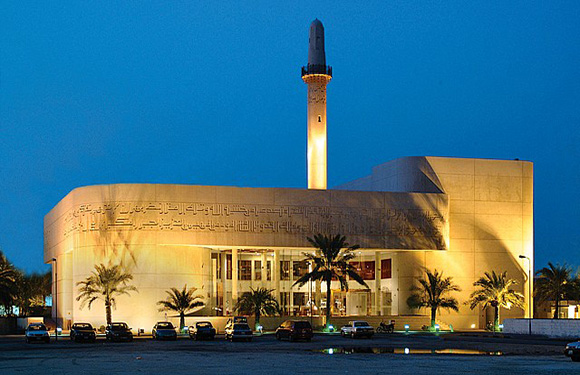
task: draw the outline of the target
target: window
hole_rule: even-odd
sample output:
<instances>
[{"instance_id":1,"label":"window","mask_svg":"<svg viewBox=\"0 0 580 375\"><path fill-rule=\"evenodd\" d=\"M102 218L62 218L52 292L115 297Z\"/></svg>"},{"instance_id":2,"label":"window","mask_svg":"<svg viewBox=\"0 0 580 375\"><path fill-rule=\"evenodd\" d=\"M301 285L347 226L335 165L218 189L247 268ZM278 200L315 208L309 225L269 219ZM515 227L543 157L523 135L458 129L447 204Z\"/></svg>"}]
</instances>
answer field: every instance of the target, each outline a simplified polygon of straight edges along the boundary
<instances>
[{"instance_id":1,"label":"window","mask_svg":"<svg viewBox=\"0 0 580 375\"><path fill-rule=\"evenodd\" d=\"M272 263L271 261L267 261L266 264L266 279L267 281L271 281L272 267Z\"/></svg>"},{"instance_id":2,"label":"window","mask_svg":"<svg viewBox=\"0 0 580 375\"><path fill-rule=\"evenodd\" d=\"M284 315L287 314L288 310L288 305L290 292L281 292L280 295L280 307Z\"/></svg>"},{"instance_id":3,"label":"window","mask_svg":"<svg viewBox=\"0 0 580 375\"><path fill-rule=\"evenodd\" d=\"M297 307L298 306L305 306L306 304L306 293L300 292L294 292L293 295L293 306Z\"/></svg>"},{"instance_id":4,"label":"window","mask_svg":"<svg viewBox=\"0 0 580 375\"><path fill-rule=\"evenodd\" d=\"M280 261L280 280L290 280L290 261Z\"/></svg>"},{"instance_id":5,"label":"window","mask_svg":"<svg viewBox=\"0 0 580 375\"><path fill-rule=\"evenodd\" d=\"M318 122L322 122L322 118L321 115L318 115Z\"/></svg>"},{"instance_id":6,"label":"window","mask_svg":"<svg viewBox=\"0 0 580 375\"><path fill-rule=\"evenodd\" d=\"M226 279L231 280L232 278L232 256L231 254L227 254L226 257Z\"/></svg>"},{"instance_id":7,"label":"window","mask_svg":"<svg viewBox=\"0 0 580 375\"><path fill-rule=\"evenodd\" d=\"M306 261L293 261L293 278L296 279L300 278L308 272L308 262Z\"/></svg>"},{"instance_id":8,"label":"window","mask_svg":"<svg viewBox=\"0 0 580 375\"><path fill-rule=\"evenodd\" d=\"M255 263L254 264L255 280L260 281L258 280L262 280L262 265L260 260L257 260L253 262Z\"/></svg>"},{"instance_id":9,"label":"window","mask_svg":"<svg viewBox=\"0 0 580 375\"><path fill-rule=\"evenodd\" d=\"M355 269L357 273L361 276L363 280L374 280L375 278L375 262L373 261L365 261L361 262L350 262L350 266L351 264Z\"/></svg>"},{"instance_id":10,"label":"window","mask_svg":"<svg viewBox=\"0 0 580 375\"><path fill-rule=\"evenodd\" d=\"M390 259L385 259L381 260L381 278L384 279L390 279L392 276L392 260Z\"/></svg>"},{"instance_id":11,"label":"window","mask_svg":"<svg viewBox=\"0 0 580 375\"><path fill-rule=\"evenodd\" d=\"M239 260L238 263L238 269L239 271L238 276L238 280L251 280L251 261L249 260Z\"/></svg>"},{"instance_id":12,"label":"window","mask_svg":"<svg viewBox=\"0 0 580 375\"><path fill-rule=\"evenodd\" d=\"M212 254L212 260L216 259L215 260L215 271L216 279L221 280L222 277L221 272L221 265L220 258L219 254Z\"/></svg>"}]
</instances>

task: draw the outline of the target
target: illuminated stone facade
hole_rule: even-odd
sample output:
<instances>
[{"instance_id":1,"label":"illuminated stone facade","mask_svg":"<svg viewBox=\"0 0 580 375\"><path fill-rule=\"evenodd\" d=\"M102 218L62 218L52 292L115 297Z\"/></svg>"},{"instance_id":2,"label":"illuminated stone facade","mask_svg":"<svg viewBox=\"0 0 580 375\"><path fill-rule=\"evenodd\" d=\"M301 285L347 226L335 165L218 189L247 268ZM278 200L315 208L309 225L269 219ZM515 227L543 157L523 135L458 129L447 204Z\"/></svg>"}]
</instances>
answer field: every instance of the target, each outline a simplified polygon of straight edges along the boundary
<instances>
[{"instance_id":1,"label":"illuminated stone facade","mask_svg":"<svg viewBox=\"0 0 580 375\"><path fill-rule=\"evenodd\" d=\"M421 266L442 270L464 288L457 296L463 301L472 289L471 283L487 270L504 271L519 280L522 293L527 265L520 262L520 253L533 259L532 164L528 162L426 157L398 159L375 168L372 175L330 190L139 184L100 185L77 188L67 195L45 218L45 262L56 257L58 268L58 314L65 327L73 321L89 321L98 326L104 322L104 307L97 302L90 310L79 306L76 283L86 278L97 263L121 264L133 275L138 294L119 297L113 319L127 321L134 327L150 327L165 315L156 304L170 287L196 287L207 305L196 314L211 315L231 314L236 298L251 287L273 288L287 315L306 314L310 300L318 307L325 304L320 292L321 283L300 288L292 287L293 281L309 269L302 261L304 251L310 250L306 237L318 233L340 233L346 235L350 243L361 245L356 264L365 278L370 291L351 281L349 293L341 292L338 284L332 283L334 312L341 315L394 315L411 313L405 303L411 283L421 272ZM442 314L442 321L464 328L485 323L485 316L462 305L460 313ZM523 311L515 310L505 316L523 316Z\"/></svg>"}]
</instances>

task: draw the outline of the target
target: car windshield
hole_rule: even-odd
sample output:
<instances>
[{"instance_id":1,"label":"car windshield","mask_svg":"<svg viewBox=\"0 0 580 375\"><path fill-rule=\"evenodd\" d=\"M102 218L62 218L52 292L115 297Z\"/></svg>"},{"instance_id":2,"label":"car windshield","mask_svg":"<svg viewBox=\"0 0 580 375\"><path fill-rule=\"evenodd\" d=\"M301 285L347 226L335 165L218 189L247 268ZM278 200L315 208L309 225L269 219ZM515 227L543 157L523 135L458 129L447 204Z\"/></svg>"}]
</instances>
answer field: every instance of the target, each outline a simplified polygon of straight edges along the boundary
<instances>
[{"instance_id":1,"label":"car windshield","mask_svg":"<svg viewBox=\"0 0 580 375\"><path fill-rule=\"evenodd\" d=\"M211 328L212 326L213 325L209 322L200 322L195 325L199 328Z\"/></svg>"},{"instance_id":2,"label":"car windshield","mask_svg":"<svg viewBox=\"0 0 580 375\"><path fill-rule=\"evenodd\" d=\"M294 325L295 328L303 329L306 328L311 328L310 323L306 322L300 321L298 323L297 321Z\"/></svg>"},{"instance_id":3,"label":"car windshield","mask_svg":"<svg viewBox=\"0 0 580 375\"><path fill-rule=\"evenodd\" d=\"M250 330L250 328L248 324L234 324L234 330Z\"/></svg>"},{"instance_id":4,"label":"car windshield","mask_svg":"<svg viewBox=\"0 0 580 375\"><path fill-rule=\"evenodd\" d=\"M162 323L158 323L157 326L158 329L174 329L172 323L168 322L160 322Z\"/></svg>"},{"instance_id":5,"label":"car windshield","mask_svg":"<svg viewBox=\"0 0 580 375\"><path fill-rule=\"evenodd\" d=\"M42 324L38 324L40 325L30 325L27 330L36 331L46 330L46 326Z\"/></svg>"},{"instance_id":6,"label":"car windshield","mask_svg":"<svg viewBox=\"0 0 580 375\"><path fill-rule=\"evenodd\" d=\"M111 325L111 329L114 330L124 330L128 328L127 324L125 323L114 323Z\"/></svg>"},{"instance_id":7,"label":"car windshield","mask_svg":"<svg viewBox=\"0 0 580 375\"><path fill-rule=\"evenodd\" d=\"M85 323L76 323L73 325L73 329L87 329L92 330L92 328L91 324Z\"/></svg>"},{"instance_id":8,"label":"car windshield","mask_svg":"<svg viewBox=\"0 0 580 375\"><path fill-rule=\"evenodd\" d=\"M247 323L247 318L243 316L237 316L239 317L234 317L233 321L235 322L233 323Z\"/></svg>"},{"instance_id":9,"label":"car windshield","mask_svg":"<svg viewBox=\"0 0 580 375\"><path fill-rule=\"evenodd\" d=\"M360 322L355 322L354 325L356 327L365 327L370 325L368 323L363 321L358 321Z\"/></svg>"}]
</instances>

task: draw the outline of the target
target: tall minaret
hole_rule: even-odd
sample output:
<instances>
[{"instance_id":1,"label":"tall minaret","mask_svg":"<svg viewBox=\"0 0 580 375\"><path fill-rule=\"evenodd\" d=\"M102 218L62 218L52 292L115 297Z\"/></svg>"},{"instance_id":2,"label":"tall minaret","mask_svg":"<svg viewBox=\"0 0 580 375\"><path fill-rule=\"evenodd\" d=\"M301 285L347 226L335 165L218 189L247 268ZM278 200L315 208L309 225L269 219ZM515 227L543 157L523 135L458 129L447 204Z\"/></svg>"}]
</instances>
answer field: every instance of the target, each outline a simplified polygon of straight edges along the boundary
<instances>
[{"instance_id":1,"label":"tall minaret","mask_svg":"<svg viewBox=\"0 0 580 375\"><path fill-rule=\"evenodd\" d=\"M307 116L308 128L307 162L308 164L308 189L327 189L327 131L326 102L326 86L332 77L332 68L326 64L324 41L324 28L320 20L316 19L311 23L309 37L309 42L308 65L302 68L302 79L308 86L308 112Z\"/></svg>"}]
</instances>

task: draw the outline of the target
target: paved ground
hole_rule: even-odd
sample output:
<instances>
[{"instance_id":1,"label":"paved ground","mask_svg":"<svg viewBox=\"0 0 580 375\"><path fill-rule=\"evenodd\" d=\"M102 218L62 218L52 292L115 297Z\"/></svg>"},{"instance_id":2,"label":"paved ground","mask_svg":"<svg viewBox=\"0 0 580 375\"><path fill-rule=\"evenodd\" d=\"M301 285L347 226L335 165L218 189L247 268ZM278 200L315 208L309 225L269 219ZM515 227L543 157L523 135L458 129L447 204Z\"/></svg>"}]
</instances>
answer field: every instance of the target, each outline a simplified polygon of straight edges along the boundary
<instances>
[{"instance_id":1,"label":"paved ground","mask_svg":"<svg viewBox=\"0 0 580 375\"><path fill-rule=\"evenodd\" d=\"M270 335L255 337L253 342L226 342L220 338L213 342L196 342L185 338L172 342L161 342L140 338L131 343L110 343L100 340L95 344L78 344L65 340L49 344L25 344L20 337L0 338L0 374L105 374L168 373L172 375L187 374L349 374L460 374L464 373L489 375L497 373L522 374L545 374L558 371L568 374L580 373L580 363L574 363L562 355L563 342L522 337L511 338L452 335L430 336L394 334L377 336L372 339L346 339L339 336L320 335L315 337L311 343L277 341ZM502 356L437 354L335 354L330 355L318 351L330 348L393 348L404 353L407 347L411 353L418 349L464 349L496 352L501 350Z\"/></svg>"}]
</instances>

